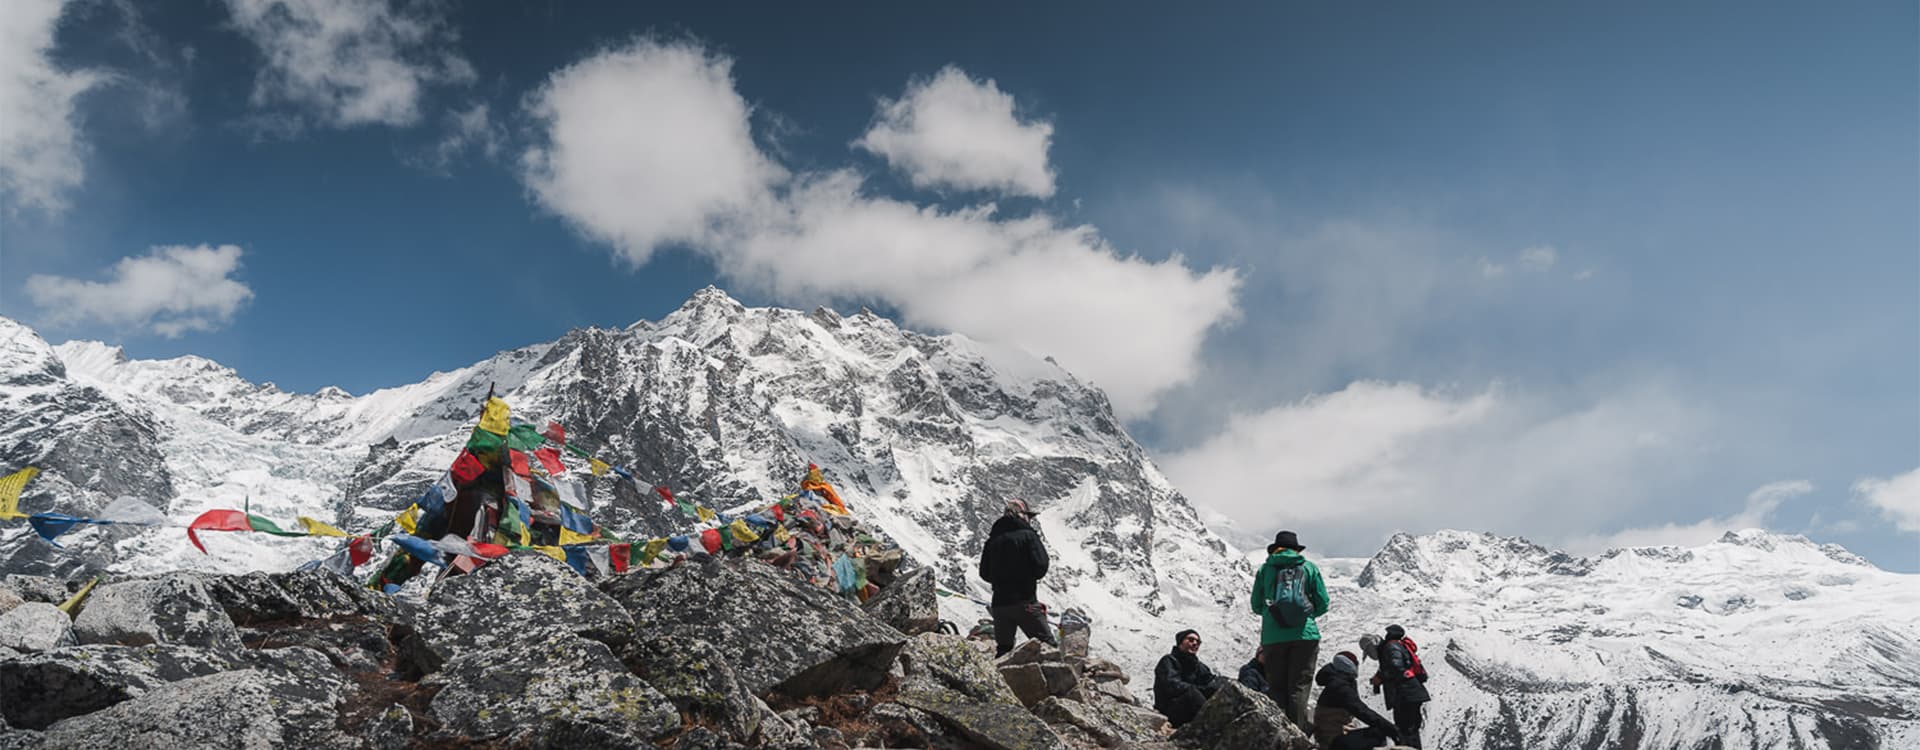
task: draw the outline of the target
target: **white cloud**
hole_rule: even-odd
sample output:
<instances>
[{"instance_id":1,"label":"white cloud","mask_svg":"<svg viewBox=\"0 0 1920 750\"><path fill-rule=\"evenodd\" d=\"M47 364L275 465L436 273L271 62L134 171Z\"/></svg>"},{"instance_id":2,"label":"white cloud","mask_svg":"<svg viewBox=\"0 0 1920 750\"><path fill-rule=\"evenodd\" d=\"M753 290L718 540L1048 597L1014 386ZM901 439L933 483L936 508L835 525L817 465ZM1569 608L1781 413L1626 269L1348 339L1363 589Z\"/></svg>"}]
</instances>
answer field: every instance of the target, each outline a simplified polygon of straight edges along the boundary
<instances>
[{"instance_id":1,"label":"white cloud","mask_svg":"<svg viewBox=\"0 0 1920 750\"><path fill-rule=\"evenodd\" d=\"M235 245L157 246L146 256L123 258L112 267L108 282L85 281L49 275L33 275L26 280L25 290L29 298L47 313L50 322L57 324L92 321L111 325L144 328L170 338L195 330L214 330L230 321L240 306L254 296L249 286L230 277L238 268L242 250Z\"/></svg>"},{"instance_id":2,"label":"white cloud","mask_svg":"<svg viewBox=\"0 0 1920 750\"><path fill-rule=\"evenodd\" d=\"M1557 252L1553 246L1532 246L1521 251L1517 258L1517 265L1524 270L1536 272L1544 271L1552 268L1557 260Z\"/></svg>"},{"instance_id":3,"label":"white cloud","mask_svg":"<svg viewBox=\"0 0 1920 750\"><path fill-rule=\"evenodd\" d=\"M1894 523L1899 530L1911 533L1920 533L1920 467L1889 479L1873 478L1861 479L1852 486L1856 499L1873 507Z\"/></svg>"},{"instance_id":4,"label":"white cloud","mask_svg":"<svg viewBox=\"0 0 1920 750\"><path fill-rule=\"evenodd\" d=\"M1051 197L1055 189L1054 174L1047 161L1053 127L1049 121L1023 121L1016 115L1014 97L999 90L994 80L975 80L957 67L947 66L930 79L911 82L899 100L881 100L874 124L854 145L885 158L895 168L905 172L915 186L923 188L951 187L963 190L999 191L1009 195Z\"/></svg>"},{"instance_id":5,"label":"white cloud","mask_svg":"<svg viewBox=\"0 0 1920 750\"><path fill-rule=\"evenodd\" d=\"M470 83L475 77L473 69L453 48L455 36L433 3L400 3L387 0L226 0L235 28L259 48L266 62L256 77L252 100L256 106L287 104L305 110L326 124L344 127L373 124L404 126L419 121L421 97L429 85Z\"/></svg>"},{"instance_id":6,"label":"white cloud","mask_svg":"<svg viewBox=\"0 0 1920 750\"><path fill-rule=\"evenodd\" d=\"M749 105L733 88L729 61L691 43L642 39L622 48L603 52L555 73L530 98L529 109L541 126L540 143L523 156L523 177L539 202L588 236L613 246L634 265L644 264L659 245L713 243L721 222L735 221L769 198L772 185L785 178L785 171L765 157L754 144L748 126Z\"/></svg>"},{"instance_id":7,"label":"white cloud","mask_svg":"<svg viewBox=\"0 0 1920 750\"><path fill-rule=\"evenodd\" d=\"M1482 276L1489 279L1501 277L1506 273L1507 269L1505 265L1494 262L1484 256L1478 259L1477 264Z\"/></svg>"},{"instance_id":8,"label":"white cloud","mask_svg":"<svg viewBox=\"0 0 1920 750\"><path fill-rule=\"evenodd\" d=\"M1653 501L1652 488L1683 464L1702 429L1702 418L1683 401L1655 385L1625 388L1585 401L1519 394L1497 386L1478 393L1446 393L1404 383L1355 382L1342 390L1235 417L1211 439L1158 460L1168 475L1192 500L1222 512L1249 529L1310 528L1331 553L1364 554L1395 530L1422 532L1445 527L1528 533L1543 538L1563 538L1618 518ZM1667 445L1648 445L1642 438L1650 432L1666 436Z\"/></svg>"},{"instance_id":9,"label":"white cloud","mask_svg":"<svg viewBox=\"0 0 1920 750\"><path fill-rule=\"evenodd\" d=\"M1654 546L1698 546L1715 541L1729 531L1771 527L1773 514L1784 501L1813 492L1814 484L1805 480L1785 480L1766 484L1749 494L1741 510L1729 516L1710 518L1687 524L1668 523L1663 525L1632 528L1606 535L1587 535L1568 540L1567 549L1578 552L1596 552L1608 549Z\"/></svg>"},{"instance_id":10,"label":"white cloud","mask_svg":"<svg viewBox=\"0 0 1920 750\"><path fill-rule=\"evenodd\" d=\"M0 3L0 187L14 206L35 208L53 215L65 211L67 193L84 182L86 145L78 133L74 102L83 93L108 78L102 73L88 70L59 70L50 59L55 34L65 4L59 0L17 0Z\"/></svg>"},{"instance_id":11,"label":"white cloud","mask_svg":"<svg viewBox=\"0 0 1920 750\"><path fill-rule=\"evenodd\" d=\"M479 102L466 109L447 113L447 130L442 138L422 155L406 159L410 164L444 174L455 161L470 152L475 152L490 160L498 157L506 137L504 129L492 121L489 104Z\"/></svg>"},{"instance_id":12,"label":"white cloud","mask_svg":"<svg viewBox=\"0 0 1920 750\"><path fill-rule=\"evenodd\" d=\"M880 300L894 307L912 324L1016 345L1033 354L1055 357L1063 366L1105 388L1123 418L1145 414L1164 390L1193 376L1205 333L1235 317L1239 275L1230 270L1193 271L1179 256L1156 262L1121 254L1089 227L1065 224L1045 213L1004 219L991 204L951 211L867 195L860 175L850 170L790 174L755 144L748 126L749 107L732 86L729 61L690 43L644 39L559 70L529 101L543 141L525 155L524 178L541 204L637 265L662 245L683 244L711 257L722 274L785 300Z\"/></svg>"}]
</instances>

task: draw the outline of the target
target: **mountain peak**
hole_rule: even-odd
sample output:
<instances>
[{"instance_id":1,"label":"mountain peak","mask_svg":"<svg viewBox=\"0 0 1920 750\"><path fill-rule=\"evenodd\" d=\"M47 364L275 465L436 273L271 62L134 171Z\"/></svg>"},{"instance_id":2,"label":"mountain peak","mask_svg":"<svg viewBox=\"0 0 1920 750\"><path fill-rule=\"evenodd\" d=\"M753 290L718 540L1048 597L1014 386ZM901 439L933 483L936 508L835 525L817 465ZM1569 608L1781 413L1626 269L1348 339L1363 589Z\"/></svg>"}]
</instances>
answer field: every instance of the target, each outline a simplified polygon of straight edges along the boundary
<instances>
[{"instance_id":1,"label":"mountain peak","mask_svg":"<svg viewBox=\"0 0 1920 750\"><path fill-rule=\"evenodd\" d=\"M1543 573L1578 576L1586 574L1592 567L1591 561L1557 550L1551 550L1520 537L1504 537L1489 533L1454 530L1439 530L1429 534L1417 536L1403 532L1395 534L1369 562L1355 582L1367 588L1394 583L1433 587L1449 584L1464 585L1517 576Z\"/></svg>"}]
</instances>

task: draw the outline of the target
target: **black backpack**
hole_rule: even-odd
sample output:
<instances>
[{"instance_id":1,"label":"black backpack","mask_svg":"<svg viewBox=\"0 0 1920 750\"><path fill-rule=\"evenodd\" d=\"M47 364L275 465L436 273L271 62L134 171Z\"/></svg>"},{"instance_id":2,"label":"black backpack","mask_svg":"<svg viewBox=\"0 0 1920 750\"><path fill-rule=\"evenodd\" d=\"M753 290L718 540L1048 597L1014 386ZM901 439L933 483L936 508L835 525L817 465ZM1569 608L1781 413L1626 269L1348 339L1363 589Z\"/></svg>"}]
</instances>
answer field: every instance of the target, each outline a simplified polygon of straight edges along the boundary
<instances>
[{"instance_id":1,"label":"black backpack","mask_svg":"<svg viewBox=\"0 0 1920 750\"><path fill-rule=\"evenodd\" d=\"M1306 570L1304 565L1276 568L1273 591L1268 601L1267 612L1282 627L1297 627L1305 624L1311 612L1311 605L1306 594Z\"/></svg>"}]
</instances>

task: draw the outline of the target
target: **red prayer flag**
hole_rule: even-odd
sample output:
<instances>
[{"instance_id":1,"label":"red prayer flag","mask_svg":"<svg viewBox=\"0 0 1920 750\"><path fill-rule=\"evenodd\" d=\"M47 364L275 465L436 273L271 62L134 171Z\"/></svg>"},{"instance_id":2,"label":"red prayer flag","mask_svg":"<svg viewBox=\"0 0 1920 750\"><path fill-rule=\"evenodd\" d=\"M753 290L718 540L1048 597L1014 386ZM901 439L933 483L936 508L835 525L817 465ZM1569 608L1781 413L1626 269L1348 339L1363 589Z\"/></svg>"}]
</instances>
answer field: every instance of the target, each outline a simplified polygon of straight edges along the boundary
<instances>
[{"instance_id":1,"label":"red prayer flag","mask_svg":"<svg viewBox=\"0 0 1920 750\"><path fill-rule=\"evenodd\" d=\"M526 455L523 451L509 449L512 472L525 478L530 476L530 469Z\"/></svg>"},{"instance_id":2,"label":"red prayer flag","mask_svg":"<svg viewBox=\"0 0 1920 750\"><path fill-rule=\"evenodd\" d=\"M701 533L701 539L702 545L709 554L717 554L722 550L721 537L718 529L707 529Z\"/></svg>"},{"instance_id":3,"label":"red prayer flag","mask_svg":"<svg viewBox=\"0 0 1920 750\"><path fill-rule=\"evenodd\" d=\"M785 516L783 509L779 504L774 504L770 509L772 514L778 522L779 521L784 522Z\"/></svg>"},{"instance_id":4,"label":"red prayer flag","mask_svg":"<svg viewBox=\"0 0 1920 750\"><path fill-rule=\"evenodd\" d=\"M566 439L564 427L557 422L549 421L545 430L542 434L548 440L556 444L565 445Z\"/></svg>"},{"instance_id":5,"label":"red prayer flag","mask_svg":"<svg viewBox=\"0 0 1920 750\"><path fill-rule=\"evenodd\" d=\"M608 549L610 561L616 573L627 573L630 563L630 544L626 543L610 544Z\"/></svg>"},{"instance_id":6,"label":"red prayer flag","mask_svg":"<svg viewBox=\"0 0 1920 750\"><path fill-rule=\"evenodd\" d=\"M207 550L196 534L196 530L231 531L251 531L251 526L247 514L238 510L209 510L196 517L187 527L187 534L191 543L205 554Z\"/></svg>"},{"instance_id":7,"label":"red prayer flag","mask_svg":"<svg viewBox=\"0 0 1920 750\"><path fill-rule=\"evenodd\" d=\"M535 451L535 456L550 476L559 476L566 471L565 467L561 462L558 449L551 447L544 447Z\"/></svg>"},{"instance_id":8,"label":"red prayer flag","mask_svg":"<svg viewBox=\"0 0 1920 750\"><path fill-rule=\"evenodd\" d=\"M484 465L469 451L463 450L451 467L450 471L457 485L470 483L479 477L485 470Z\"/></svg>"},{"instance_id":9,"label":"red prayer flag","mask_svg":"<svg viewBox=\"0 0 1920 750\"><path fill-rule=\"evenodd\" d=\"M657 486L653 489L658 495L662 497L665 502L670 508L675 506L676 502L673 494L667 486Z\"/></svg>"},{"instance_id":10,"label":"red prayer flag","mask_svg":"<svg viewBox=\"0 0 1920 750\"><path fill-rule=\"evenodd\" d=\"M506 547L494 544L482 542L470 542L473 549L483 557L490 559L506 555L510 550Z\"/></svg>"},{"instance_id":11,"label":"red prayer flag","mask_svg":"<svg viewBox=\"0 0 1920 750\"><path fill-rule=\"evenodd\" d=\"M350 562L356 567L370 560L374 556L375 546L373 539L369 536L359 536L350 541L349 548Z\"/></svg>"}]
</instances>

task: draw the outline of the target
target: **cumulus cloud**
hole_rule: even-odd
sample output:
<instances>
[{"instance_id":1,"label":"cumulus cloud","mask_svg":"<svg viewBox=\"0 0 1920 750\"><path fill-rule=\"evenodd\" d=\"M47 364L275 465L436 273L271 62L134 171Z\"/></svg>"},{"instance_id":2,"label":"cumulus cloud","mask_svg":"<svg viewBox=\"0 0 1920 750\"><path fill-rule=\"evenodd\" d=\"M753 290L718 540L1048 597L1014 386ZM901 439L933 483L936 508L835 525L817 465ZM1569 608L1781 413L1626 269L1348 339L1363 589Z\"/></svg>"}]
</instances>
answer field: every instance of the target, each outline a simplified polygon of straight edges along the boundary
<instances>
[{"instance_id":1,"label":"cumulus cloud","mask_svg":"<svg viewBox=\"0 0 1920 750\"><path fill-rule=\"evenodd\" d=\"M1632 528L1606 535L1591 535L1574 538L1565 543L1568 549L1578 552L1596 552L1608 549L1653 546L1698 546L1717 540L1729 531L1771 527L1773 514L1784 501L1813 492L1815 486L1807 480L1787 480L1773 482L1759 487L1748 495L1741 510L1731 515L1706 519L1686 524L1671 523L1654 526Z\"/></svg>"},{"instance_id":2,"label":"cumulus cloud","mask_svg":"<svg viewBox=\"0 0 1920 750\"><path fill-rule=\"evenodd\" d=\"M412 125L420 119L420 100L428 86L470 83L475 77L472 66L452 48L456 37L433 3L380 0L226 0L234 27L260 50L266 61L256 77L252 100L256 106L291 105L326 124L342 127L376 124L400 126ZM285 131L285 116L262 121Z\"/></svg>"},{"instance_id":3,"label":"cumulus cloud","mask_svg":"<svg viewBox=\"0 0 1920 750\"><path fill-rule=\"evenodd\" d=\"M30 300L45 311L51 323L97 322L117 326L143 328L173 339L189 331L211 331L225 325L253 293L246 284L230 277L238 268L243 251L236 245L156 246L145 256L123 258L111 268L107 282L88 281L48 275L30 275L24 288Z\"/></svg>"},{"instance_id":4,"label":"cumulus cloud","mask_svg":"<svg viewBox=\"0 0 1920 750\"><path fill-rule=\"evenodd\" d=\"M1920 533L1920 467L1888 479L1867 478L1857 481L1852 488L1856 499L1876 509L1902 532Z\"/></svg>"},{"instance_id":5,"label":"cumulus cloud","mask_svg":"<svg viewBox=\"0 0 1920 750\"><path fill-rule=\"evenodd\" d=\"M79 135L74 103L80 95L108 78L95 70L61 70L49 58L65 4L60 0L19 0L0 4L0 119L0 184L12 206L33 208L55 215L67 209L66 194L84 182L86 145Z\"/></svg>"},{"instance_id":6,"label":"cumulus cloud","mask_svg":"<svg viewBox=\"0 0 1920 750\"><path fill-rule=\"evenodd\" d=\"M914 325L960 332L1048 356L1105 389L1123 418L1143 415L1165 389L1192 377L1206 332L1234 318L1239 275L1230 269L1192 270L1180 256L1153 262L1115 250L1092 227L1068 224L1044 212L1004 218L992 204L949 210L870 195L860 174L848 169L791 173L758 147L749 128L750 108L734 89L728 60L692 43L642 39L558 71L529 99L539 142L523 156L523 177L539 203L637 266L663 245L683 245L711 257L722 274L785 300L847 299L884 301Z\"/></svg>"},{"instance_id":7,"label":"cumulus cloud","mask_svg":"<svg viewBox=\"0 0 1920 750\"><path fill-rule=\"evenodd\" d=\"M1013 97L999 90L994 80L976 80L955 66L947 66L930 79L911 82L899 99L880 101L874 124L854 145L884 158L895 168L905 172L916 187L996 191L1011 195L1047 197L1055 192L1054 174L1047 160L1053 128L1050 122L1019 119Z\"/></svg>"},{"instance_id":8,"label":"cumulus cloud","mask_svg":"<svg viewBox=\"0 0 1920 750\"><path fill-rule=\"evenodd\" d=\"M1434 390L1411 384L1362 381L1335 392L1234 416L1220 433L1192 447L1163 456L1158 463L1189 498L1231 517L1237 526L1266 533L1282 527L1310 527L1332 553L1364 554L1395 530L1423 532L1442 527L1524 532L1544 538L1565 538L1618 518L1653 501L1650 490L1675 471L1703 430L1703 417L1665 389L1650 385L1623 389L1589 400L1523 394L1497 386L1469 394Z\"/></svg>"}]
</instances>

